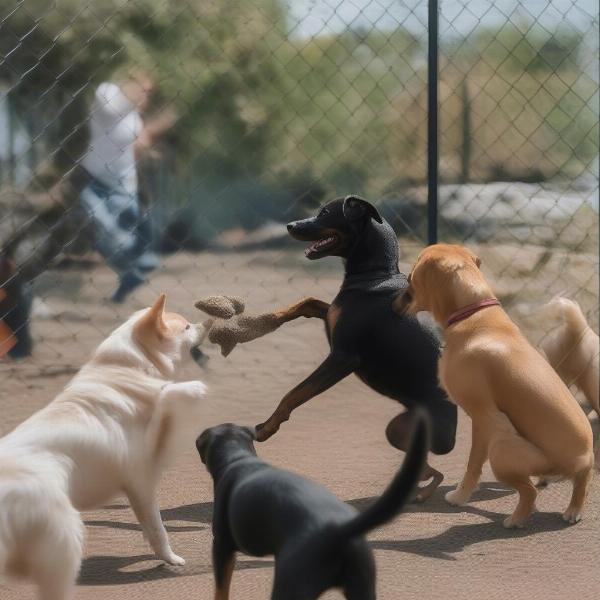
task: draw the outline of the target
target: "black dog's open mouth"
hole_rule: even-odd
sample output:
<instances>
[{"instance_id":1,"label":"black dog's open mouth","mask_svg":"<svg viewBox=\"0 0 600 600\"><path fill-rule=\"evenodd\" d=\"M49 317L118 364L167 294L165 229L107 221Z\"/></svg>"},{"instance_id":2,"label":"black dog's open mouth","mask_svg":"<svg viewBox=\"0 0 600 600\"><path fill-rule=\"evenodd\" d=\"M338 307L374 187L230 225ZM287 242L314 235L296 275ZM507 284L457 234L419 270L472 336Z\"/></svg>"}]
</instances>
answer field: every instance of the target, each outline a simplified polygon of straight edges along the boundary
<instances>
[{"instance_id":1,"label":"black dog's open mouth","mask_svg":"<svg viewBox=\"0 0 600 600\"><path fill-rule=\"evenodd\" d=\"M331 235L324 238L318 240L312 244L305 250L305 254L308 259L315 258L333 249L339 244L340 238L336 235Z\"/></svg>"}]
</instances>

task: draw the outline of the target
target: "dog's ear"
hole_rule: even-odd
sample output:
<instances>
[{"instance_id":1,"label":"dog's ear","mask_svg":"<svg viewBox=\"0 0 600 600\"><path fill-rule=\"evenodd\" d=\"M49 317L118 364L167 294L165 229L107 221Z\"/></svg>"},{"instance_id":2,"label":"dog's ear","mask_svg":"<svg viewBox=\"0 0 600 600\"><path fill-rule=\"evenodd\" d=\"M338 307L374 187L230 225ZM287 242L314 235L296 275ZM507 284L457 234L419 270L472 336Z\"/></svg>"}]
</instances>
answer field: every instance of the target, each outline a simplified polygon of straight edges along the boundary
<instances>
[{"instance_id":1,"label":"dog's ear","mask_svg":"<svg viewBox=\"0 0 600 600\"><path fill-rule=\"evenodd\" d=\"M244 428L247 433L252 441L256 441L257 439L257 435L256 428L254 427L246 427Z\"/></svg>"},{"instance_id":2,"label":"dog's ear","mask_svg":"<svg viewBox=\"0 0 600 600\"><path fill-rule=\"evenodd\" d=\"M135 330L138 334L141 334L145 331L153 331L160 337L168 335L168 329L164 320L164 313L166 302L166 296L163 292L136 325Z\"/></svg>"},{"instance_id":3,"label":"dog's ear","mask_svg":"<svg viewBox=\"0 0 600 600\"><path fill-rule=\"evenodd\" d=\"M168 331L164 319L164 315L166 304L166 294L162 293L158 298L150 309L148 313L148 317L154 322L156 328L158 332L163 332Z\"/></svg>"},{"instance_id":4,"label":"dog's ear","mask_svg":"<svg viewBox=\"0 0 600 600\"><path fill-rule=\"evenodd\" d=\"M464 247L458 247L459 251L466 251L467 254L470 258L476 265L479 269L481 267L482 261L480 257L473 252L470 248Z\"/></svg>"},{"instance_id":5,"label":"dog's ear","mask_svg":"<svg viewBox=\"0 0 600 600\"><path fill-rule=\"evenodd\" d=\"M344 197L343 208L343 213L345 218L350 221L356 221L369 216L379 223L383 223L383 219L375 207L366 200L358 196L352 195Z\"/></svg>"},{"instance_id":6,"label":"dog's ear","mask_svg":"<svg viewBox=\"0 0 600 600\"><path fill-rule=\"evenodd\" d=\"M196 440L196 447L202 462L206 464L208 456L208 451L210 443L212 436L212 432L207 428Z\"/></svg>"}]
</instances>

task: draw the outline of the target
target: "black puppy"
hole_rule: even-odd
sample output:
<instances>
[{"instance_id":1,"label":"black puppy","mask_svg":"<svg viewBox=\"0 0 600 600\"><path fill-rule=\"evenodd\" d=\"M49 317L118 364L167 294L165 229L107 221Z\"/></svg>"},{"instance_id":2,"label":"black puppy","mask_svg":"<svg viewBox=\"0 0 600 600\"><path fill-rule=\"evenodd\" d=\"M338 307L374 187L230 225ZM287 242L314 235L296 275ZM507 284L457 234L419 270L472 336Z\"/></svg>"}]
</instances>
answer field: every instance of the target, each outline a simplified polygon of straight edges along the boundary
<instances>
[{"instance_id":1,"label":"black puppy","mask_svg":"<svg viewBox=\"0 0 600 600\"><path fill-rule=\"evenodd\" d=\"M397 315L392 308L392 301L408 288L407 278L398 270L398 241L393 229L379 214L374 206L358 196L348 196L333 201L324 206L316 217L288 223L288 231L295 239L313 242L305 252L311 261L327 256L338 256L344 259L345 275L341 289L331 305L311 297L294 306L294 316L314 316L324 320L331 351L327 358L309 377L288 393L268 420L257 426L257 439L262 442L273 435L296 408L353 373L373 389L403 404L408 410L393 419L385 430L388 440L396 448L406 451L413 407L419 406L428 411L432 424L432 452L445 455L454 448L457 420L457 407L450 402L438 383L437 366L440 350L439 342L433 331L423 326L415 317ZM416 500L426 500L441 483L444 475L427 464L421 480L433 479L430 484L420 490Z\"/></svg>"},{"instance_id":2,"label":"black puppy","mask_svg":"<svg viewBox=\"0 0 600 600\"><path fill-rule=\"evenodd\" d=\"M348 600L375 600L375 565L372 551L363 536L372 529L385 523L400 513L416 484L426 459L428 445L429 424L425 413L420 413L415 420L415 431L402 467L382 496L361 514L334 496L324 488L293 473L272 467L257 458L253 443L255 436L253 429L227 424L207 429L197 439L196 446L214 481L213 544L213 564L216 586L215 600L227 600L237 551L254 556L275 555L275 575L271 600L313 600L332 587L342 588Z\"/></svg>"}]
</instances>

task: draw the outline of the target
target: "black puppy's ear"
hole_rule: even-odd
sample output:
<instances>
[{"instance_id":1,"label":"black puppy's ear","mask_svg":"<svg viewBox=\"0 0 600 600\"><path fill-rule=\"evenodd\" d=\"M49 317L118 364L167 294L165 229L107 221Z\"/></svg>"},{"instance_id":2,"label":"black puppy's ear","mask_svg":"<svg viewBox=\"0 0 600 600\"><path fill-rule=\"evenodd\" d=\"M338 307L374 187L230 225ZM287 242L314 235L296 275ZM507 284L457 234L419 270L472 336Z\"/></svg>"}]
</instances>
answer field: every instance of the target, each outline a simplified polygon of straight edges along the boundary
<instances>
[{"instance_id":1,"label":"black puppy's ear","mask_svg":"<svg viewBox=\"0 0 600 600\"><path fill-rule=\"evenodd\" d=\"M256 428L254 427L244 427L245 431L247 432L253 442L257 440L257 435Z\"/></svg>"},{"instance_id":2,"label":"black puppy's ear","mask_svg":"<svg viewBox=\"0 0 600 600\"><path fill-rule=\"evenodd\" d=\"M196 447L201 459L204 464L206 464L206 462L210 441L212 434L209 430L205 430L196 440Z\"/></svg>"},{"instance_id":3,"label":"black puppy's ear","mask_svg":"<svg viewBox=\"0 0 600 600\"><path fill-rule=\"evenodd\" d=\"M344 197L343 208L343 213L345 218L350 221L355 221L367 216L372 218L379 223L383 223L383 220L376 208L366 200L358 196L352 195Z\"/></svg>"}]
</instances>

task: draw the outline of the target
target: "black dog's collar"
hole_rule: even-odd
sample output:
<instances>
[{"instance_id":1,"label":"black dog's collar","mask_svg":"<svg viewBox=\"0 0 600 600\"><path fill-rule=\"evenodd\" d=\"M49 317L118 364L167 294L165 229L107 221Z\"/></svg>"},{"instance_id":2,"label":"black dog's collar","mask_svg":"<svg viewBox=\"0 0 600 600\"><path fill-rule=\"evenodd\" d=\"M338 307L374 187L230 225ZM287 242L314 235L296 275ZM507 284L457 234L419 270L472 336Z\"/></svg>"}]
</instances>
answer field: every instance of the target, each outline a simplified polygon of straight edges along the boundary
<instances>
[{"instance_id":1,"label":"black dog's collar","mask_svg":"<svg viewBox=\"0 0 600 600\"><path fill-rule=\"evenodd\" d=\"M379 293L385 293L405 288L408 284L406 276L402 273L390 273L386 271L373 271L368 273L356 274L347 274L343 280L342 291L365 291Z\"/></svg>"}]
</instances>

